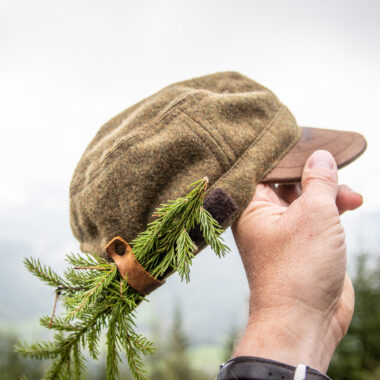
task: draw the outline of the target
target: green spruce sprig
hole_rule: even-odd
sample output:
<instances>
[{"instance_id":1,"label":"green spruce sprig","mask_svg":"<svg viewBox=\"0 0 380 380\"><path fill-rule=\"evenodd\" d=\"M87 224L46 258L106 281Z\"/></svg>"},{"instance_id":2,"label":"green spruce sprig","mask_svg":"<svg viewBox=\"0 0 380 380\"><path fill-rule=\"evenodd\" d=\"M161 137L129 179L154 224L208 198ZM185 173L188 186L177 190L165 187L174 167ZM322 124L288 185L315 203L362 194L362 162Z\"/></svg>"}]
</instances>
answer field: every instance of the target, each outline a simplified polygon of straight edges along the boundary
<instances>
[{"instance_id":1,"label":"green spruce sprig","mask_svg":"<svg viewBox=\"0 0 380 380\"><path fill-rule=\"evenodd\" d=\"M145 298L135 291L120 275L115 264L100 257L86 254L68 254L66 260L70 267L65 271L63 278L33 258L25 259L24 264L31 273L55 289L56 295L52 316L41 316L40 325L56 331L53 341L30 344L19 343L15 349L26 357L38 359L52 359L52 364L44 376L44 380L86 379L86 361L81 350L87 348L91 357L97 360L99 355L99 341L102 330L106 328L107 362L107 379L112 380L119 379L119 364L122 359L121 352L125 354L131 374L138 380L147 379L147 373L144 367L143 357L154 353L155 349L149 340L135 332L135 309ZM198 224L206 241L219 257L224 256L229 250L220 235L223 231L219 224L203 206L208 180L204 178L188 186L194 188L185 196L161 205L155 212L156 219L130 243L136 258L144 268L156 278L162 279L173 271L177 271L182 279L188 282L191 263L197 249L189 234L190 230ZM66 309L62 316L55 316L55 305L60 296Z\"/></svg>"}]
</instances>

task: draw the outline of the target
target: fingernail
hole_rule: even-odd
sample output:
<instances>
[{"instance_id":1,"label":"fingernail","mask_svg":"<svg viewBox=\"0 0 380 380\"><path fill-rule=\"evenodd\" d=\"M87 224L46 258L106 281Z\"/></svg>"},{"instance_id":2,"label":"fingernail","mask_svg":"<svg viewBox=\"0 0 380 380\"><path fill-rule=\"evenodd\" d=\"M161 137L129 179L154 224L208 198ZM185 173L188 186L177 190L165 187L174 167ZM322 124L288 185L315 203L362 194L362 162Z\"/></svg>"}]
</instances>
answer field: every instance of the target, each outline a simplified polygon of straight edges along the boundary
<instances>
[{"instance_id":1,"label":"fingernail","mask_svg":"<svg viewBox=\"0 0 380 380\"><path fill-rule=\"evenodd\" d=\"M309 160L308 164L309 168L324 168L333 169L335 165L334 160L331 154L327 151L320 150L315 152L314 152L309 159Z\"/></svg>"}]
</instances>

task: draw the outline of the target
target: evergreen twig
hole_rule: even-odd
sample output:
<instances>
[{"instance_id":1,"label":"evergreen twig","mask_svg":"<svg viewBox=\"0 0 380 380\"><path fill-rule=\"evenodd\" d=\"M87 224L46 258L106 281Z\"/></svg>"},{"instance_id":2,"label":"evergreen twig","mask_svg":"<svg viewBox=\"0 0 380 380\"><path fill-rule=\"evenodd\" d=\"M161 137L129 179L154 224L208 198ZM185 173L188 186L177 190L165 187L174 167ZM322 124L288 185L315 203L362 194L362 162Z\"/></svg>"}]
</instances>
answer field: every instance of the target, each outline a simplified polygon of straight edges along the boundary
<instances>
[{"instance_id":1,"label":"evergreen twig","mask_svg":"<svg viewBox=\"0 0 380 380\"><path fill-rule=\"evenodd\" d=\"M39 359L52 359L52 364L44 376L45 380L61 380L66 379L81 380L85 378L86 366L81 349L87 347L92 358L97 360L99 353L99 338L102 330L107 327L107 376L109 380L118 380L119 374L120 351L125 351L127 361L132 375L138 380L148 379L143 362L143 356L152 354L155 349L149 340L135 332L135 307L146 298L136 292L120 275L115 264L100 257L86 254L70 254L65 258L70 267L64 273L64 277L58 276L51 268L41 265L40 261L31 258L23 260L26 268L33 274L49 285L56 287L56 296L52 316L43 316L40 320L41 325L57 331L52 342L43 341L29 345L20 342L16 348L23 356ZM155 277L161 279L171 271L177 271L182 280L189 281L190 266L197 249L188 232L196 225L199 225L205 240L219 257L224 256L229 250L220 236L222 229L219 224L203 206L204 198L208 183L207 177L188 185L193 189L185 196L161 205L154 213L156 219L130 243L136 258L145 269ZM55 316L55 307L59 295L66 309L62 316Z\"/></svg>"}]
</instances>

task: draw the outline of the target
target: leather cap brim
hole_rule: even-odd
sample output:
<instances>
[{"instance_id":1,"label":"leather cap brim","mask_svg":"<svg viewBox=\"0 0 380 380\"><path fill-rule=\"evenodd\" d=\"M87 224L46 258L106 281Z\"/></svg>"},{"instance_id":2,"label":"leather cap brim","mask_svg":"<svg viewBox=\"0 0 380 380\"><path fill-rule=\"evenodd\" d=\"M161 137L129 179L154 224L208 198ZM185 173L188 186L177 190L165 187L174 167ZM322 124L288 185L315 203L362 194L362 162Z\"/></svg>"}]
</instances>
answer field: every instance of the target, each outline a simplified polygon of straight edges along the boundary
<instances>
[{"instance_id":1,"label":"leather cap brim","mask_svg":"<svg viewBox=\"0 0 380 380\"><path fill-rule=\"evenodd\" d=\"M363 136L357 133L353 132L314 128L306 127L302 127L302 135L299 141L265 178L262 182L267 183L291 183L300 182L304 165L309 156L316 150L327 150L333 155L339 169L350 163L363 153L367 145L366 141Z\"/></svg>"}]
</instances>

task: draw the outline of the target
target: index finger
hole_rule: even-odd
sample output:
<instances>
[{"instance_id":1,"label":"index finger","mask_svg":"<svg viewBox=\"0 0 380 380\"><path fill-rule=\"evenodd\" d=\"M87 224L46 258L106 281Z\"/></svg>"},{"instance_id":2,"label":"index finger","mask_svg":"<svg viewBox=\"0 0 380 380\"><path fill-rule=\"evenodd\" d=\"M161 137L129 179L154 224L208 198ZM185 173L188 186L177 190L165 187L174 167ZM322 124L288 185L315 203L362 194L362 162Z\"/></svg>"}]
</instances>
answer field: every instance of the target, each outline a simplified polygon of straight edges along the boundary
<instances>
[{"instance_id":1,"label":"index finger","mask_svg":"<svg viewBox=\"0 0 380 380\"><path fill-rule=\"evenodd\" d=\"M279 198L290 204L299 197L302 193L302 191L300 183L297 183L293 184L287 184L279 185L276 190L276 194L277 194Z\"/></svg>"}]
</instances>

